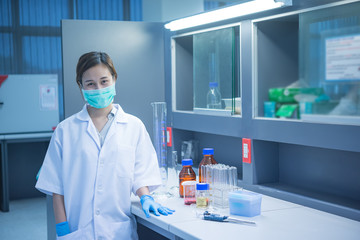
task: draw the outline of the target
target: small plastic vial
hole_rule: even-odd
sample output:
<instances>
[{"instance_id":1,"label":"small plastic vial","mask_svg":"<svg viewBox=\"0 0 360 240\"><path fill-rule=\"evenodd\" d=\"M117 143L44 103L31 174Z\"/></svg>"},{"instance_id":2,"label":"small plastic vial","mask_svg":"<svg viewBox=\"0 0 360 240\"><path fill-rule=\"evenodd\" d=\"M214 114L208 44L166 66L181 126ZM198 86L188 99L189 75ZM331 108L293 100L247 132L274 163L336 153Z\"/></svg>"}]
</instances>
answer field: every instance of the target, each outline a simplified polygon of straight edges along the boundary
<instances>
[{"instance_id":1,"label":"small plastic vial","mask_svg":"<svg viewBox=\"0 0 360 240\"><path fill-rule=\"evenodd\" d=\"M196 181L196 175L192 168L193 162L193 160L191 159L183 159L182 161L182 165L183 167L179 174L179 194L182 199L184 196L183 187L182 183L185 181Z\"/></svg>"},{"instance_id":2,"label":"small plastic vial","mask_svg":"<svg viewBox=\"0 0 360 240\"><path fill-rule=\"evenodd\" d=\"M197 183L196 188L196 206L199 208L207 208L209 204L209 196L210 198L209 189L209 184L207 183Z\"/></svg>"}]
</instances>

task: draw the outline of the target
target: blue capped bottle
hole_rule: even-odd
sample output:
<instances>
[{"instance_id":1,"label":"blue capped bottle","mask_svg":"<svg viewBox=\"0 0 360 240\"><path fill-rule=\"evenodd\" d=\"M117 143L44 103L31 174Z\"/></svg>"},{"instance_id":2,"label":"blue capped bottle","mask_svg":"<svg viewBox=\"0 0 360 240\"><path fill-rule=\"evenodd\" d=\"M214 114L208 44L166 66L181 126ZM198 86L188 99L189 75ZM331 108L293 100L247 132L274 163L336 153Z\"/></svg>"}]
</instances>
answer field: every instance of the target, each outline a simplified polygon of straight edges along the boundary
<instances>
[{"instance_id":1,"label":"blue capped bottle","mask_svg":"<svg viewBox=\"0 0 360 240\"><path fill-rule=\"evenodd\" d=\"M207 94L207 108L210 109L220 109L222 108L221 103L221 96L220 92L218 88L218 83L216 82L210 82L209 85L209 90Z\"/></svg>"},{"instance_id":2,"label":"blue capped bottle","mask_svg":"<svg viewBox=\"0 0 360 240\"><path fill-rule=\"evenodd\" d=\"M180 173L179 174L179 194L182 199L184 197L183 188L182 182L187 181L196 181L196 175L193 169L192 170L193 160L191 159L183 159L182 161L182 165L183 167Z\"/></svg>"},{"instance_id":3,"label":"blue capped bottle","mask_svg":"<svg viewBox=\"0 0 360 240\"><path fill-rule=\"evenodd\" d=\"M202 171L201 166L206 165L210 165L208 164L214 165L212 164L217 164L216 160L214 158L214 149L212 148L204 148L203 150L203 154L204 156L202 160L199 165L199 182L201 183L205 182L205 179L203 179L203 175Z\"/></svg>"}]
</instances>

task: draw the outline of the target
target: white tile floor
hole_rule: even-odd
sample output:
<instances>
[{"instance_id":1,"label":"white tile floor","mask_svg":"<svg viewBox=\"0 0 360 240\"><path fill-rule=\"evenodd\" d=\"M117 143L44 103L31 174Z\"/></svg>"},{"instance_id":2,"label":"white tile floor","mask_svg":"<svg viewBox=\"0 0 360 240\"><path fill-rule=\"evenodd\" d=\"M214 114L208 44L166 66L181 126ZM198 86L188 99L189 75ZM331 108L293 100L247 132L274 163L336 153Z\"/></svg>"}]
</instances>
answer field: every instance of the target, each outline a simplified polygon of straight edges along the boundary
<instances>
[{"instance_id":1,"label":"white tile floor","mask_svg":"<svg viewBox=\"0 0 360 240\"><path fill-rule=\"evenodd\" d=\"M11 201L10 204L10 212L0 212L0 240L46 240L47 238L46 208L46 198L33 198L31 199L26 199Z\"/></svg>"}]
</instances>

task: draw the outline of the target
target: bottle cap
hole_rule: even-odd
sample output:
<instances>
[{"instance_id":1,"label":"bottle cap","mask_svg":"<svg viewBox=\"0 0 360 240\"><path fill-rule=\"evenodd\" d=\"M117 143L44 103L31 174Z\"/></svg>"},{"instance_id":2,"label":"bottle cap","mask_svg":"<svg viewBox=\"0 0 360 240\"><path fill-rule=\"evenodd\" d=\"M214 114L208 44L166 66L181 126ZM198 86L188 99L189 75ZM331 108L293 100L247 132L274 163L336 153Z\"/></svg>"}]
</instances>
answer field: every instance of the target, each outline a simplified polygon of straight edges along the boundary
<instances>
[{"instance_id":1,"label":"bottle cap","mask_svg":"<svg viewBox=\"0 0 360 240\"><path fill-rule=\"evenodd\" d=\"M204 148L203 151L203 155L213 155L214 153L214 149L212 148Z\"/></svg>"},{"instance_id":2,"label":"bottle cap","mask_svg":"<svg viewBox=\"0 0 360 240\"><path fill-rule=\"evenodd\" d=\"M218 83L216 82L209 82L209 87L218 87Z\"/></svg>"},{"instance_id":3,"label":"bottle cap","mask_svg":"<svg viewBox=\"0 0 360 240\"><path fill-rule=\"evenodd\" d=\"M192 166L193 164L193 160L191 159L183 159L182 162L182 166L190 166L188 165Z\"/></svg>"},{"instance_id":4,"label":"bottle cap","mask_svg":"<svg viewBox=\"0 0 360 240\"><path fill-rule=\"evenodd\" d=\"M196 189L199 190L208 190L209 188L209 184L207 183L197 183L196 185Z\"/></svg>"}]
</instances>

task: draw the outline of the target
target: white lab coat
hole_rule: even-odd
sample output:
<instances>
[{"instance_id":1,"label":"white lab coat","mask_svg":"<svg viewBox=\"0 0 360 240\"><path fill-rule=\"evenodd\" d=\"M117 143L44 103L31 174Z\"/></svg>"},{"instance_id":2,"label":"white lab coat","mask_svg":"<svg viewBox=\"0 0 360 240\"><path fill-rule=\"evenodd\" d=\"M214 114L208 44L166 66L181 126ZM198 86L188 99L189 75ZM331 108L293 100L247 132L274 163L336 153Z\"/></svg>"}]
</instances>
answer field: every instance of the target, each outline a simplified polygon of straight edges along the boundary
<instances>
[{"instance_id":1,"label":"white lab coat","mask_svg":"<svg viewBox=\"0 0 360 240\"><path fill-rule=\"evenodd\" d=\"M141 120L124 112L119 105L113 104L118 110L101 148L98 133L87 111L86 106L78 113L61 122L56 129L51 139L36 186L37 189L47 194L57 193L64 196L66 213L71 233L57 239L84 239L88 240L95 239L137 239L135 218L131 213L131 191L135 194L140 187L149 186L150 192L161 184L161 179L156 154L146 129Z\"/></svg>"}]
</instances>

